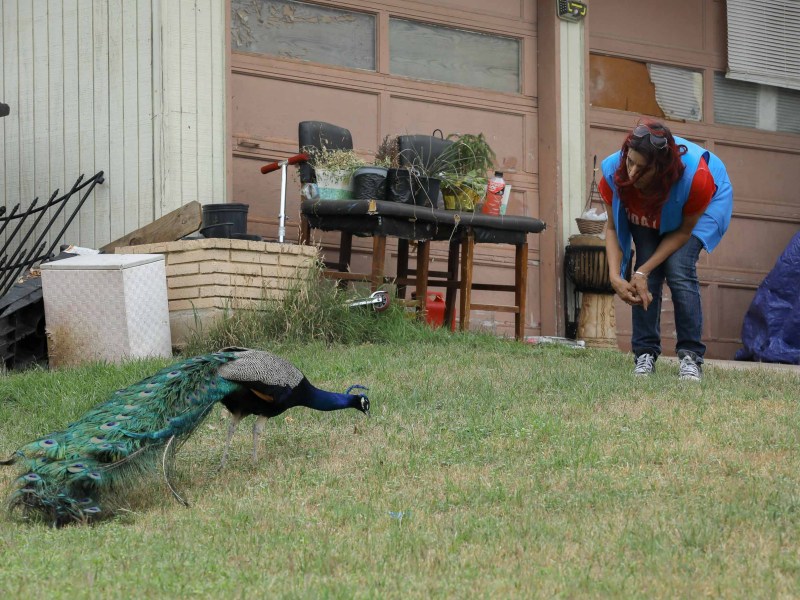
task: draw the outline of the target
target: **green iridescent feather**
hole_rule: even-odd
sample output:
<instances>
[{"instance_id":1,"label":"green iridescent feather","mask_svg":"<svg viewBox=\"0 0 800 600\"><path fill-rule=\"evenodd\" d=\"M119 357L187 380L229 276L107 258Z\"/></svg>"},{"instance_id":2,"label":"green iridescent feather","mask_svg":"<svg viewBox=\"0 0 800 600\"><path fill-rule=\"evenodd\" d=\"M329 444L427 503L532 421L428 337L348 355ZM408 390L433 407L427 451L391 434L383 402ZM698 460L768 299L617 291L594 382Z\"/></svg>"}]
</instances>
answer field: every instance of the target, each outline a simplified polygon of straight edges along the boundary
<instances>
[{"instance_id":1,"label":"green iridescent feather","mask_svg":"<svg viewBox=\"0 0 800 600\"><path fill-rule=\"evenodd\" d=\"M127 489L137 475L158 470L167 443L177 444L189 437L216 402L239 385L216 375L219 366L237 358L234 352L222 352L192 358L168 367L130 387L115 392L110 399L92 409L65 429L36 440L18 449L6 464L14 463L22 468L9 499L9 508L21 510L26 516L40 516L48 522L58 525L75 521L84 522L113 513L114 497L121 491Z\"/></svg>"},{"instance_id":2,"label":"green iridescent feather","mask_svg":"<svg viewBox=\"0 0 800 600\"><path fill-rule=\"evenodd\" d=\"M141 475L161 471L175 498L186 504L170 483L168 471L175 449L192 434L217 402L222 402L232 416L222 460L224 464L235 427L247 415L259 415L254 430L254 461L260 432L259 422L274 417L297 405L323 411L353 408L369 415L369 399L360 392L365 387L355 384L342 394L315 388L294 365L267 351L238 348L188 359L164 369L132 386L115 392L109 400L93 408L65 429L33 441L16 451L3 465L17 465L20 469L9 500L11 511L21 511L25 517L39 517L56 526L74 522L86 523L112 514Z\"/></svg>"}]
</instances>

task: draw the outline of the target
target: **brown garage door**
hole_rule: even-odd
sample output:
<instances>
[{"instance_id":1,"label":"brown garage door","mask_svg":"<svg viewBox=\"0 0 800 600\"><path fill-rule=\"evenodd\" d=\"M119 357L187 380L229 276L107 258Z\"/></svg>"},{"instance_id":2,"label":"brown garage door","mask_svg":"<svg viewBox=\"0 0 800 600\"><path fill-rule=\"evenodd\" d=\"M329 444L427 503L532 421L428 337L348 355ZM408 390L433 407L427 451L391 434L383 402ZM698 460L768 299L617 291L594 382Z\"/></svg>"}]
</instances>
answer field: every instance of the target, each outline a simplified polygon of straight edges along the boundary
<instances>
[{"instance_id":1,"label":"brown garage door","mask_svg":"<svg viewBox=\"0 0 800 600\"><path fill-rule=\"evenodd\" d=\"M741 345L741 323L757 287L800 226L800 168L800 93L790 90L734 81L726 78L725 5L718 0L677 0L667 3L633 3L626 0L611 0L593 4L590 34L590 151L602 157L618 149L625 133L634 123L638 113L663 117L675 132L708 148L725 162L734 188L734 214L728 233L711 256L702 252L698 267L704 311L704 335L709 357L730 359ZM661 327L665 352L674 353L675 334L673 313L666 288ZM630 311L622 302L617 302L617 327L621 347L630 348Z\"/></svg>"},{"instance_id":2,"label":"brown garage door","mask_svg":"<svg viewBox=\"0 0 800 600\"><path fill-rule=\"evenodd\" d=\"M230 110L233 159L233 201L250 204L250 231L276 238L280 175L259 175L259 165L297 153L297 124L305 119L326 121L351 129L356 150L369 159L385 135L445 133L484 133L495 151L499 164L513 188L509 214L540 216L537 168L537 117L535 3L516 0L498 0L490 4L479 0L441 0L410 3L396 1L303 3L285 0L229 0L231 44ZM489 281L512 281L513 251L505 246L478 247L475 275ZM527 333L539 333L539 243L534 235L530 240ZM293 172L289 182L287 237L297 240L299 180ZM473 312L472 321L499 331L511 331L513 321L508 314ZM372 245L363 240L354 241L354 268L366 268ZM433 261L445 261L446 247L433 247ZM330 249L336 242L336 235L322 236L323 247ZM479 292L473 301L484 302ZM511 303L500 296L498 303Z\"/></svg>"}]
</instances>

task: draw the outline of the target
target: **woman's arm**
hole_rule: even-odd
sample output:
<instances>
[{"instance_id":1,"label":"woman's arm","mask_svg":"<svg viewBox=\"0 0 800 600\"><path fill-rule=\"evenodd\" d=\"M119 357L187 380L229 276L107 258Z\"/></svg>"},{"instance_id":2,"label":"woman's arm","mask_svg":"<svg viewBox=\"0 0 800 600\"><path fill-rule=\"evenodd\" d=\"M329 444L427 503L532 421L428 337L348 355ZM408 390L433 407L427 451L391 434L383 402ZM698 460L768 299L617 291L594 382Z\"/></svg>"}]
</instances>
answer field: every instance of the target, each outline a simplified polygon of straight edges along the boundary
<instances>
[{"instance_id":1,"label":"woman's arm","mask_svg":"<svg viewBox=\"0 0 800 600\"><path fill-rule=\"evenodd\" d=\"M620 298L628 304L641 304L642 300L636 293L634 287L630 283L620 276L620 268L622 256L622 252L618 242L612 208L609 205L606 212L608 217L605 236L606 255L609 268L609 278L611 286Z\"/></svg>"}]
</instances>

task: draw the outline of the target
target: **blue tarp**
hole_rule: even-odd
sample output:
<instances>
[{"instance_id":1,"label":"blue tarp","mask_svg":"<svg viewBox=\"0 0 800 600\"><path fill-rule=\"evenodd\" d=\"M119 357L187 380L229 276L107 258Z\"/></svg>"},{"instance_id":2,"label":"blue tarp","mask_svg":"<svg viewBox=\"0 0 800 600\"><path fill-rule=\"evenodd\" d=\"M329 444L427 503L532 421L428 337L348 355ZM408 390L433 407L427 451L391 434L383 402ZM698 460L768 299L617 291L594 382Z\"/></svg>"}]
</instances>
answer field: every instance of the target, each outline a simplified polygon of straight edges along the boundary
<instances>
[{"instance_id":1,"label":"blue tarp","mask_svg":"<svg viewBox=\"0 0 800 600\"><path fill-rule=\"evenodd\" d=\"M796 233L774 266L757 290L754 298L744 318L742 330L742 340L744 348L738 350L735 356L736 360L744 360L775 363L800 364L800 233Z\"/></svg>"}]
</instances>

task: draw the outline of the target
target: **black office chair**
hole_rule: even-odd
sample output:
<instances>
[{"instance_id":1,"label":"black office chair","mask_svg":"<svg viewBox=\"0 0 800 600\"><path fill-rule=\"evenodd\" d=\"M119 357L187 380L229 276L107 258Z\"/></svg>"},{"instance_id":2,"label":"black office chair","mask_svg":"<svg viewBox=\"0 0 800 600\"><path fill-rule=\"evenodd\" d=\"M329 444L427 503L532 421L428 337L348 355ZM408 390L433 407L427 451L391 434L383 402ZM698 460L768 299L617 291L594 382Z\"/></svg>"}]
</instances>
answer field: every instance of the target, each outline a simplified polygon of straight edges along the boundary
<instances>
[{"instance_id":1,"label":"black office chair","mask_svg":"<svg viewBox=\"0 0 800 600\"><path fill-rule=\"evenodd\" d=\"M298 129L299 145L300 152L306 152L309 147L318 149L325 148L330 150L337 149L353 150L353 144L351 132L345 128L325 122L317 121L304 121L299 123ZM338 261L325 261L326 268L341 272L349 271L352 251L352 234L342 230L340 243ZM316 177L313 168L307 163L302 163L299 168L301 184L310 183L316 183ZM310 229L307 218L302 217L301 236L301 241L307 244L310 240Z\"/></svg>"},{"instance_id":2,"label":"black office chair","mask_svg":"<svg viewBox=\"0 0 800 600\"><path fill-rule=\"evenodd\" d=\"M305 152L305 149L311 147L319 149L324 148L331 149L342 149L353 150L352 134L348 129L325 122L317 121L304 121L299 123L298 131L300 152ZM307 163L303 163L299 169L301 183L317 183L313 168Z\"/></svg>"}]
</instances>

